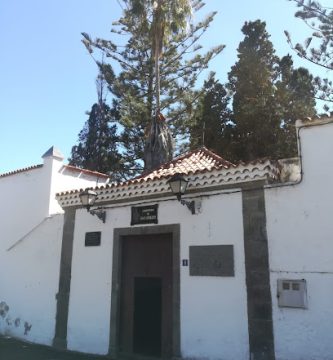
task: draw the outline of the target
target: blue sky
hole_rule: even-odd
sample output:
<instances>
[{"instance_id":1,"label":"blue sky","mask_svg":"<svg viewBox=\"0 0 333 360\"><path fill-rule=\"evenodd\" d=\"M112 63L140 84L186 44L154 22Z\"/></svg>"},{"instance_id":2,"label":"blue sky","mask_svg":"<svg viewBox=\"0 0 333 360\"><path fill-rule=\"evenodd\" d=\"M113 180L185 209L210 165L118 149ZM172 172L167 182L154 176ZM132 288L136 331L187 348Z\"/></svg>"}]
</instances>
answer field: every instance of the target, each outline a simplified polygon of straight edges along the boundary
<instances>
[{"instance_id":1,"label":"blue sky","mask_svg":"<svg viewBox=\"0 0 333 360\"><path fill-rule=\"evenodd\" d=\"M1 55L0 78L0 131L1 135L0 148L0 173L40 163L42 154L53 145L62 151L66 159L70 156L71 147L76 143L78 134L87 118L86 111L90 109L96 99L95 79L97 74L97 68L81 42L81 32L87 32L93 37L110 37L111 22L119 18L121 11L117 0L48 0L1 0L0 5ZM268 31L278 55L282 56L292 52L287 44L283 31L288 28L295 40L301 41L310 33L302 21L294 18L295 4L287 0L206 0L206 5L194 20L214 10L218 11L214 24L210 27L201 43L207 50L211 45L225 44L226 48L221 55L212 62L209 71L215 71L222 82L226 81L228 72L237 59L237 47L242 38L241 28L245 21L260 19L266 21ZM318 68L312 67L306 62L294 56L295 65L309 67L314 74L328 75L319 72ZM321 3L327 6L330 0L326 0Z\"/></svg>"}]
</instances>

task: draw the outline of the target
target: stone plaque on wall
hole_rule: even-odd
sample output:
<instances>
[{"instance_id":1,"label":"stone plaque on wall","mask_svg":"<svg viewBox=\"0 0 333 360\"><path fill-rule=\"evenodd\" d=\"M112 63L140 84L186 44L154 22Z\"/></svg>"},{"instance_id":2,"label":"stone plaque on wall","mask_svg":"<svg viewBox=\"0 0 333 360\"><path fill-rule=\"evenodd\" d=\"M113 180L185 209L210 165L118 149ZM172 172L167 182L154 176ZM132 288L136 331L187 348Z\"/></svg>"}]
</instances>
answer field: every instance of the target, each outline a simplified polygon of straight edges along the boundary
<instances>
[{"instance_id":1,"label":"stone plaque on wall","mask_svg":"<svg viewBox=\"0 0 333 360\"><path fill-rule=\"evenodd\" d=\"M234 276L234 254L233 245L210 245L206 246L189 246L190 264L190 276Z\"/></svg>"}]
</instances>

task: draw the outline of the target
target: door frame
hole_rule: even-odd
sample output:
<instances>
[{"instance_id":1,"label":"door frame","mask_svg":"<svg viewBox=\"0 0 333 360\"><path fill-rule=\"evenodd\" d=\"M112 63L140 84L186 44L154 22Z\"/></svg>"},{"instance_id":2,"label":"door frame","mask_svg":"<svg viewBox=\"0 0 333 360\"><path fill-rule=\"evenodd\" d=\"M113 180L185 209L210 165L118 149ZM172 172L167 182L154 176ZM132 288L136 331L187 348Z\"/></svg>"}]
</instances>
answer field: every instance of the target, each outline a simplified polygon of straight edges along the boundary
<instances>
[{"instance_id":1,"label":"door frame","mask_svg":"<svg viewBox=\"0 0 333 360\"><path fill-rule=\"evenodd\" d=\"M172 299L172 358L180 358L180 224L172 224L170 225L163 225L136 227L120 228L115 228L113 236L113 251L112 274L111 302L110 323L110 327L109 350L108 355L112 358L116 358L119 352L120 307L122 256L122 247L121 241L125 236L171 234L172 240L172 258L173 262L172 277L172 287L173 285ZM139 358L143 357L138 355Z\"/></svg>"}]
</instances>

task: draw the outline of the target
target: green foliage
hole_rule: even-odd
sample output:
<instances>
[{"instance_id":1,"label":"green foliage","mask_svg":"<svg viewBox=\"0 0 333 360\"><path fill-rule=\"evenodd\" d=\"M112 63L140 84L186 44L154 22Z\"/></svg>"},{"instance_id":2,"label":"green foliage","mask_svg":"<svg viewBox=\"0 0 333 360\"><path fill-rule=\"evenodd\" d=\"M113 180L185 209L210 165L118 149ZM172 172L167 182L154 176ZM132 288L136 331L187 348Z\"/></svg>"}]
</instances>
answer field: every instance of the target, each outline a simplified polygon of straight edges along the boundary
<instances>
[{"instance_id":1,"label":"green foliage","mask_svg":"<svg viewBox=\"0 0 333 360\"><path fill-rule=\"evenodd\" d=\"M291 0L294 1L299 9L295 14L295 17L302 19L311 31L311 35L304 40L303 44L299 43L293 44L292 42L290 33L286 30L287 41L300 57L328 70L333 70L333 9L322 6L319 2L310 0ZM333 92L332 83L329 79L314 78L317 99L333 102ZM327 106L325 109L328 110Z\"/></svg>"},{"instance_id":2,"label":"green foliage","mask_svg":"<svg viewBox=\"0 0 333 360\"><path fill-rule=\"evenodd\" d=\"M113 108L108 110L108 121L109 136L112 141L103 147L95 146L97 153L106 154L105 149L112 146L113 161L106 161L108 173L117 174L118 178L124 179L141 171L143 158L147 170L171 158L171 127L174 137L187 134L191 149L204 145L231 161L247 161L263 157L280 158L295 156L297 152L294 123L296 119L315 115L315 80L305 68L294 69L290 55L281 58L277 57L264 22L259 20L245 23L242 29L245 38L238 47L238 60L229 73L229 82L225 88L212 74L200 91L194 90L198 76L208 67L209 61L223 50L221 45L203 53L198 41L208 28L215 14L210 15L196 24L191 23L191 13L204 5L201 0L194 1L176 0L170 2L135 0L123 0L124 10L122 17L113 24L112 32L118 42L120 38L126 39L122 47L112 40L98 39L92 40L88 34L83 33L83 42L93 57L98 50L109 59L109 63L96 61L113 97ZM72 158L78 166L91 168L98 160L89 144L98 144L97 135L101 124L96 120L98 116L92 115L79 137L79 145L73 148ZM90 163L83 162L82 158L89 154ZM176 3L179 7L179 14L173 14L177 9ZM232 98L233 112L229 105Z\"/></svg>"},{"instance_id":3,"label":"green foliage","mask_svg":"<svg viewBox=\"0 0 333 360\"><path fill-rule=\"evenodd\" d=\"M195 149L201 146L205 146L227 159L232 158L232 153L233 149L231 147L233 130L232 113L229 107L230 97L229 97L225 88L219 81L215 79L215 74L211 74L210 78L204 83L202 92L195 110L194 115L189 124L190 142L190 148Z\"/></svg>"},{"instance_id":4,"label":"green foliage","mask_svg":"<svg viewBox=\"0 0 333 360\"><path fill-rule=\"evenodd\" d=\"M124 167L119 153L117 149L118 136L117 135L117 126L113 123L119 116L116 104L111 108L103 102L92 105L89 117L79 134L78 139L78 144L72 147L71 156L69 160L70 164L78 167L109 174L112 180L118 180L122 178L122 174L119 170Z\"/></svg>"},{"instance_id":5,"label":"green foliage","mask_svg":"<svg viewBox=\"0 0 333 360\"><path fill-rule=\"evenodd\" d=\"M285 157L292 156L297 154L297 144L295 126L296 119L301 119L307 117L311 117L316 114L315 107L315 90L313 77L306 68L302 68L294 69L292 60L290 55L287 55L280 60L279 65L279 78L275 85L276 87L276 102L279 106L278 110L281 118L281 127L282 133L279 139L279 151L280 157Z\"/></svg>"},{"instance_id":6,"label":"green foliage","mask_svg":"<svg viewBox=\"0 0 333 360\"><path fill-rule=\"evenodd\" d=\"M242 29L245 36L238 49L238 62L233 66L229 75L229 87L233 94L233 117L235 125L232 139L234 152L232 160L243 160L247 161L262 157L281 158L297 155L294 123L296 119L314 114L314 109L312 77L305 69L293 69L291 58L288 56L280 60L276 55L265 26L265 22L258 20L253 22L246 22Z\"/></svg>"},{"instance_id":7,"label":"green foliage","mask_svg":"<svg viewBox=\"0 0 333 360\"><path fill-rule=\"evenodd\" d=\"M201 0L190 1L180 0L167 2L136 0L123 0L124 10L122 17L114 23L111 31L114 35L115 40L93 39L87 34L83 33L83 42L92 55L97 51L101 51L111 62L107 64L102 64L96 61L109 85L109 89L119 104L120 117L119 122L124 131L122 138L122 149L126 158L131 159L133 169L142 167L145 144L151 140L151 134L157 127L153 122L160 111L167 118L167 123L161 123L158 130L154 135L157 144L161 144L162 140L171 137L166 133L171 127L174 137L178 134L191 109L192 104L197 100L192 91L201 72L207 68L210 61L223 50L223 45L217 46L205 53L200 51L201 47L198 42L208 28L216 14L211 14L204 19L195 24L189 22L190 10L196 11L204 5ZM159 14L161 21L159 53L159 71L156 75L156 44L153 40L157 24L154 11L159 4L164 5ZM122 41L126 41L119 46L115 41ZM157 85L161 91L156 91Z\"/></svg>"},{"instance_id":8,"label":"green foliage","mask_svg":"<svg viewBox=\"0 0 333 360\"><path fill-rule=\"evenodd\" d=\"M278 140L280 126L280 121L274 99L274 88L273 83L277 76L276 68L277 58L272 44L269 40L269 36L265 28L265 23L258 20L254 22L246 22L242 29L242 31L245 36L238 48L238 62L233 66L229 75L229 86L234 95L233 102L234 119L236 128L235 147L235 159L247 161L271 155L275 153L273 148Z\"/></svg>"}]
</instances>

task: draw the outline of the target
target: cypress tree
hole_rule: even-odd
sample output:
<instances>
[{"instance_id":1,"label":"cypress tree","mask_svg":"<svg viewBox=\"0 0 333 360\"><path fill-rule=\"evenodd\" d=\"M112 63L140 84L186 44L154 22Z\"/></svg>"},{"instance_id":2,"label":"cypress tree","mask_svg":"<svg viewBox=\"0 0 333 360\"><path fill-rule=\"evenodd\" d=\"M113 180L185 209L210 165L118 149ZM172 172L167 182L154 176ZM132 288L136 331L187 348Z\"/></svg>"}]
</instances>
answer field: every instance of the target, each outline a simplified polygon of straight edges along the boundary
<instances>
[{"instance_id":1,"label":"cypress tree","mask_svg":"<svg viewBox=\"0 0 333 360\"><path fill-rule=\"evenodd\" d=\"M307 117L311 117L316 114L315 105L315 92L314 79L307 69L301 67L296 69L293 66L293 62L290 55L287 55L280 60L278 68L279 72L279 76L278 80L275 84L276 88L276 102L279 106L277 110L281 119L281 134L276 152L276 157L283 158L295 156L297 155L297 143L295 127L295 123L297 119L301 119Z\"/></svg>"},{"instance_id":2,"label":"cypress tree","mask_svg":"<svg viewBox=\"0 0 333 360\"><path fill-rule=\"evenodd\" d=\"M274 89L273 82L277 75L275 66L278 61L275 51L267 33L265 22L259 20L252 22L246 22L242 29L242 31L245 36L238 48L238 61L232 68L229 74L229 85L234 94L233 97L233 108L235 125L237 130L237 135L235 139L235 158L246 161L271 155L275 153L274 148L278 141L280 126L280 120L276 110L276 105L274 99Z\"/></svg>"},{"instance_id":3,"label":"cypress tree","mask_svg":"<svg viewBox=\"0 0 333 360\"><path fill-rule=\"evenodd\" d=\"M275 51L267 33L265 22L258 20L253 22L246 22L242 29L245 36L238 48L238 60L229 73L229 86L233 93L233 117L235 125L233 136L234 156L231 160L243 160L247 161L262 157L279 158L297 156L297 151L294 123L296 119L308 116L312 116L315 112L313 78L305 68L294 69L290 55L280 59L275 55Z\"/></svg>"},{"instance_id":4,"label":"cypress tree","mask_svg":"<svg viewBox=\"0 0 333 360\"><path fill-rule=\"evenodd\" d=\"M233 131L232 114L231 110L229 106L230 99L224 86L219 81L215 79L215 75L211 74L210 78L204 82L202 92L192 118L189 125L190 143L190 148L195 149L201 146L205 146L220 155L228 159L232 157L232 135Z\"/></svg>"},{"instance_id":5,"label":"cypress tree","mask_svg":"<svg viewBox=\"0 0 333 360\"><path fill-rule=\"evenodd\" d=\"M69 164L82 168L103 173L108 174L112 180L120 180L122 177L122 171L120 171L124 166L117 146L119 138L117 134L117 126L115 122L119 119L119 112L117 108L117 104L114 100L112 109L107 105L103 96L103 84L104 80L99 76L97 81L98 95L99 101L93 105L89 113L89 117L78 136L78 144L72 147L71 156L69 160Z\"/></svg>"}]
</instances>

